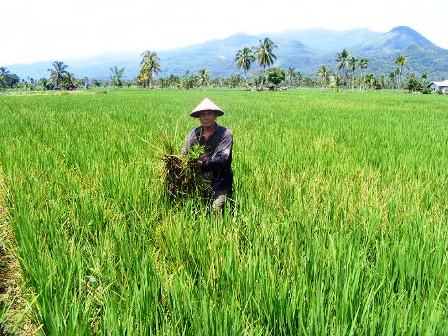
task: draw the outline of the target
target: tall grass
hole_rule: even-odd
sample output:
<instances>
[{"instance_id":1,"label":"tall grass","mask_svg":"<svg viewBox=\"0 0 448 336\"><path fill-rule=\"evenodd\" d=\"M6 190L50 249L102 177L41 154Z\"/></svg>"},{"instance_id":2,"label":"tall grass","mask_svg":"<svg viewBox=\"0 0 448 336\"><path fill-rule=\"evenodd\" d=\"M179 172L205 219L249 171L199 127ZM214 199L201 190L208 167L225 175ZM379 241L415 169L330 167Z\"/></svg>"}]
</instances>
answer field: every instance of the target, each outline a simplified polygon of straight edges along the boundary
<instances>
[{"instance_id":1,"label":"tall grass","mask_svg":"<svg viewBox=\"0 0 448 336\"><path fill-rule=\"evenodd\" d=\"M335 93L317 91L262 93L212 90L206 94L224 108L226 115L218 120L234 132L235 214L218 217L207 214L194 199L172 208L163 196L160 158L142 138L157 145L159 128L178 129L182 136L197 124L187 114L205 94L200 91L114 91L107 95L0 96L0 157L8 189L7 204L17 243L17 251L24 279L34 294L34 321L48 335L113 334L195 334L412 335L448 333L447 303L448 189L448 99L438 96L415 96L391 93Z\"/></svg>"}]
</instances>

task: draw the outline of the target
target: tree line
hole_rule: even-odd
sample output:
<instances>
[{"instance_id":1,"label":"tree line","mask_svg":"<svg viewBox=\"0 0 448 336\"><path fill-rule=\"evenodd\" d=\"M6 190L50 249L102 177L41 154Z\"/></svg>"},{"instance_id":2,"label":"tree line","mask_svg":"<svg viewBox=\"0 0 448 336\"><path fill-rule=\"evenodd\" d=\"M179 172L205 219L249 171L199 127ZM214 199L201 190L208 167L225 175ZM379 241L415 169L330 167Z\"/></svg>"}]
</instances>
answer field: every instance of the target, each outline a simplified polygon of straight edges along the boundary
<instances>
[{"instance_id":1,"label":"tree line","mask_svg":"<svg viewBox=\"0 0 448 336\"><path fill-rule=\"evenodd\" d=\"M78 88L105 87L139 86L145 88L182 88L187 89L212 87L242 87L255 90L301 87L311 87L330 88L338 91L343 88L352 90L359 89L359 91L389 89L407 89L414 92L430 93L427 72L419 76L411 72L405 73L409 70L407 57L403 55L398 55L394 63L395 69L387 75L376 75L368 72L369 59L357 58L345 49L335 55L335 68L331 69L328 65L320 65L314 74L304 74L291 67L285 68L273 66L277 58L275 51L278 47L272 40L266 37L256 46L242 48L235 53L234 61L237 71L228 77L215 77L205 68L201 69L195 73L187 71L181 76L171 74L166 77L158 76L162 70L160 60L156 52L147 50L141 54L140 69L138 76L130 80L123 79L125 68L112 67L110 78L106 80L83 78L76 78L74 74L68 71L68 65L60 61L53 62L52 67L48 69L49 76L36 80L29 78L25 80L10 72L4 67L0 67L0 89L15 88L30 90L73 90ZM260 70L250 73L251 69L256 62Z\"/></svg>"}]
</instances>

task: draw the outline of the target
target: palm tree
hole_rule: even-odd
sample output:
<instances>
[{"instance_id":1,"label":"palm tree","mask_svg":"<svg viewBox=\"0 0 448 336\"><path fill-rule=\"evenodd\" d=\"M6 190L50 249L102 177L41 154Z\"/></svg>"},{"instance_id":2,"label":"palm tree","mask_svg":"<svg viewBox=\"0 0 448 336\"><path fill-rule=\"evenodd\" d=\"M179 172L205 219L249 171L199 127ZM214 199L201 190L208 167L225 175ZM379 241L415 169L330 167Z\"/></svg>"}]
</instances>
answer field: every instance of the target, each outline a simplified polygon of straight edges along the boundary
<instances>
[{"instance_id":1,"label":"palm tree","mask_svg":"<svg viewBox=\"0 0 448 336\"><path fill-rule=\"evenodd\" d=\"M235 61L237 68L242 69L243 69L246 78L247 80L247 73L250 69L252 64L255 60L255 57L251 49L247 47L244 47L244 48L238 51L235 57Z\"/></svg>"},{"instance_id":2,"label":"palm tree","mask_svg":"<svg viewBox=\"0 0 448 336\"><path fill-rule=\"evenodd\" d=\"M391 81L391 85L392 89L394 89L396 85L396 81L398 73L398 69L395 69L395 71L390 72L389 77Z\"/></svg>"},{"instance_id":3,"label":"palm tree","mask_svg":"<svg viewBox=\"0 0 448 336\"><path fill-rule=\"evenodd\" d=\"M377 82L381 89L384 89L386 86L386 80L384 75L382 75L378 78Z\"/></svg>"},{"instance_id":4,"label":"palm tree","mask_svg":"<svg viewBox=\"0 0 448 336\"><path fill-rule=\"evenodd\" d=\"M376 79L374 75L375 74L370 73L365 76L365 80L367 85L369 88L373 88L375 87Z\"/></svg>"},{"instance_id":5,"label":"palm tree","mask_svg":"<svg viewBox=\"0 0 448 336\"><path fill-rule=\"evenodd\" d=\"M152 80L156 74L160 72L161 70L160 64L160 60L156 53L148 50L141 54L142 58L140 64L141 68L139 78L143 83L144 87L152 87Z\"/></svg>"},{"instance_id":6,"label":"palm tree","mask_svg":"<svg viewBox=\"0 0 448 336\"><path fill-rule=\"evenodd\" d=\"M331 78L331 82L330 86L338 92L341 85L341 78L338 73L334 74L333 74Z\"/></svg>"},{"instance_id":7,"label":"palm tree","mask_svg":"<svg viewBox=\"0 0 448 336\"><path fill-rule=\"evenodd\" d=\"M209 82L210 77L210 73L204 68L205 69L200 69L198 72L198 82L199 86L204 87L202 86L207 86Z\"/></svg>"},{"instance_id":8,"label":"palm tree","mask_svg":"<svg viewBox=\"0 0 448 336\"><path fill-rule=\"evenodd\" d=\"M406 65L407 61L407 57L403 55L400 55L396 58L395 63L398 67L399 71L398 72L398 85L401 86L401 81L402 77L403 67L408 66Z\"/></svg>"},{"instance_id":9,"label":"palm tree","mask_svg":"<svg viewBox=\"0 0 448 336\"><path fill-rule=\"evenodd\" d=\"M337 53L336 60L337 64L337 68L338 72L341 71L345 76L346 77L347 76L346 71L347 66L348 68L348 60L350 56L350 52L348 50L344 49L339 53Z\"/></svg>"},{"instance_id":10,"label":"palm tree","mask_svg":"<svg viewBox=\"0 0 448 336\"><path fill-rule=\"evenodd\" d=\"M259 64L259 66L263 68L263 72L267 71L266 70L266 67L270 67L274 62L277 58L275 54L273 53L273 49L278 48L276 44L267 37L263 40L259 40L259 44L258 48L256 48L254 53L255 57ZM260 85L260 87L263 85L264 81L263 79L263 81ZM265 77L267 76L263 76L263 78Z\"/></svg>"},{"instance_id":11,"label":"palm tree","mask_svg":"<svg viewBox=\"0 0 448 336\"><path fill-rule=\"evenodd\" d=\"M63 79L66 89L70 90L74 90L76 87L76 79L74 75L75 74L69 73L71 72L66 72L66 74Z\"/></svg>"},{"instance_id":12,"label":"palm tree","mask_svg":"<svg viewBox=\"0 0 448 336\"><path fill-rule=\"evenodd\" d=\"M328 84L330 77L331 72L330 71L329 67L325 65L321 65L318 69L317 74L320 77L321 81L321 87L324 88L326 84Z\"/></svg>"},{"instance_id":13,"label":"palm tree","mask_svg":"<svg viewBox=\"0 0 448 336\"><path fill-rule=\"evenodd\" d=\"M54 89L60 89L59 86L60 82L68 72L66 70L68 66L61 61L55 61L52 63L53 69L48 69L49 72L50 70L50 76L52 79L54 83Z\"/></svg>"},{"instance_id":14,"label":"palm tree","mask_svg":"<svg viewBox=\"0 0 448 336\"><path fill-rule=\"evenodd\" d=\"M0 88L5 88L7 85L7 81L6 79L9 74L9 71L5 68L7 67L0 67Z\"/></svg>"},{"instance_id":15,"label":"palm tree","mask_svg":"<svg viewBox=\"0 0 448 336\"><path fill-rule=\"evenodd\" d=\"M286 71L286 74L288 77L291 88L293 85L293 78L295 78L296 74L294 68L290 67L288 67Z\"/></svg>"},{"instance_id":16,"label":"palm tree","mask_svg":"<svg viewBox=\"0 0 448 336\"><path fill-rule=\"evenodd\" d=\"M50 86L51 84L47 78L42 78L38 80L37 85L39 88L40 89L44 91L46 90L50 90L51 88Z\"/></svg>"},{"instance_id":17,"label":"palm tree","mask_svg":"<svg viewBox=\"0 0 448 336\"><path fill-rule=\"evenodd\" d=\"M273 53L273 49L278 48L276 44L273 42L267 37L263 40L259 40L259 45L256 49L254 54L259 64L263 69L264 70L266 70L266 67L270 67L274 62L277 58L275 54Z\"/></svg>"},{"instance_id":18,"label":"palm tree","mask_svg":"<svg viewBox=\"0 0 448 336\"><path fill-rule=\"evenodd\" d=\"M355 72L357 65L358 61L355 57L351 57L348 61L347 64L351 71L352 86L352 90L354 90L355 80Z\"/></svg>"},{"instance_id":19,"label":"palm tree","mask_svg":"<svg viewBox=\"0 0 448 336\"><path fill-rule=\"evenodd\" d=\"M123 73L125 69L124 67L120 69L116 66L113 67L115 68L110 68L110 70L112 73L111 79L113 86L119 87L123 85L122 80Z\"/></svg>"},{"instance_id":20,"label":"palm tree","mask_svg":"<svg viewBox=\"0 0 448 336\"><path fill-rule=\"evenodd\" d=\"M361 59L358 64L360 69L361 69L361 87L360 89L364 90L365 88L365 76L366 74L369 61L366 59ZM364 74L363 72L364 69Z\"/></svg>"}]
</instances>

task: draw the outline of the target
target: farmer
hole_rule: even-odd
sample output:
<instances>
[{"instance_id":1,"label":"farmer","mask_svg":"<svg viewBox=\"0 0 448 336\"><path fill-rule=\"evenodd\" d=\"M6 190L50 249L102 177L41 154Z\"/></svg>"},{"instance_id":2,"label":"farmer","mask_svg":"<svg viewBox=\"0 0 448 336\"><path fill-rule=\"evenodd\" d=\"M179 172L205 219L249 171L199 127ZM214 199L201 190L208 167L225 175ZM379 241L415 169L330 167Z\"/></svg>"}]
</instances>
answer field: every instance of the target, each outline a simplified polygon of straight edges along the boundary
<instances>
[{"instance_id":1,"label":"farmer","mask_svg":"<svg viewBox=\"0 0 448 336\"><path fill-rule=\"evenodd\" d=\"M187 135L182 153L186 154L189 148L195 145L201 145L205 146L205 153L198 161L192 164L192 167L201 171L211 186L211 191L206 197L210 200L213 210L222 211L226 200L232 198L233 174L231 167L232 159L232 153L233 135L230 130L216 123L217 117L224 115L223 110L216 105L209 99L206 98L190 113L190 116L199 119L201 126L195 128Z\"/></svg>"}]
</instances>

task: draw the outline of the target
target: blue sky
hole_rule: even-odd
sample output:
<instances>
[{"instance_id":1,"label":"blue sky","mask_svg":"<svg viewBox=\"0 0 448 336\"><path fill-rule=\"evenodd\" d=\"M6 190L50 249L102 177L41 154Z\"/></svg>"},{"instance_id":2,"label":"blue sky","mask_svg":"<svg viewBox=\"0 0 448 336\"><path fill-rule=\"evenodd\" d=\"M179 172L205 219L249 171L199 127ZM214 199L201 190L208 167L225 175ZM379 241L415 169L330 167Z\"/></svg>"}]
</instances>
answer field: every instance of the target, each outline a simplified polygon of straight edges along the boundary
<instances>
[{"instance_id":1,"label":"blue sky","mask_svg":"<svg viewBox=\"0 0 448 336\"><path fill-rule=\"evenodd\" d=\"M387 31L398 25L406 25L412 27L441 47L448 48L448 0L411 1L393 0L359 1L295 1L291 0L259 1L229 0L213 1L209 0L171 1L128 0L124 1L86 0L71 1L59 0L1 0L0 39L3 46L0 53L0 66L15 63L26 63L43 60L70 59L112 52L152 50L157 51L180 47L212 39L223 38L237 32L243 32L255 34L310 28L324 28L338 30L365 27L375 31Z\"/></svg>"}]
</instances>

